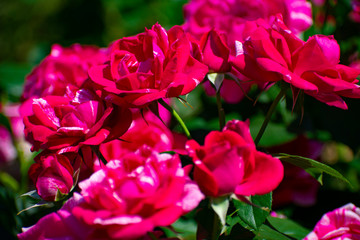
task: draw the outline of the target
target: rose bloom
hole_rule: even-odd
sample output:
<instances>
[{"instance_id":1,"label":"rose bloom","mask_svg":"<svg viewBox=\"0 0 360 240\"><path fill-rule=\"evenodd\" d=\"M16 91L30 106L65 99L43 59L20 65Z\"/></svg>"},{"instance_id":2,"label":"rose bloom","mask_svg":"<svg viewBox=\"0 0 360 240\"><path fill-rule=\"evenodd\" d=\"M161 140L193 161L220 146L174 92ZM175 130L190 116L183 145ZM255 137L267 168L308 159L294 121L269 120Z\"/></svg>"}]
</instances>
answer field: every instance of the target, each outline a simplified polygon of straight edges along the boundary
<instances>
[{"instance_id":1,"label":"rose bloom","mask_svg":"<svg viewBox=\"0 0 360 240\"><path fill-rule=\"evenodd\" d=\"M180 95L188 94L202 81L208 71L207 66L201 63L201 55L197 42L190 37L180 26L175 26L167 31L158 24L156 24L150 29L146 29L145 32L132 37L125 37L114 42L110 47L110 60L103 65L93 66L89 71L90 78L103 89L107 98L118 104L127 104L133 107L145 107L157 100L164 98L178 97Z\"/></svg>"},{"instance_id":2,"label":"rose bloom","mask_svg":"<svg viewBox=\"0 0 360 240\"><path fill-rule=\"evenodd\" d=\"M85 89L81 89L68 96L47 96L42 98L38 98L33 100L32 108L33 114L24 118L25 130L26 139L33 144L32 150L36 151L42 148L47 148L51 150L58 150L62 152L71 151L77 151L81 145L97 145L117 138L123 134L128 128L131 122L131 112L127 109L122 109L100 99L96 94L89 90Z\"/></svg>"},{"instance_id":3,"label":"rose bloom","mask_svg":"<svg viewBox=\"0 0 360 240\"><path fill-rule=\"evenodd\" d=\"M292 88L295 100L300 90L322 102L343 109L347 109L347 105L341 97L360 98L360 90L356 78L360 73L360 71L340 64L340 48L335 39L331 36L316 35L309 38L306 42L298 38L286 27L282 21L281 16L278 16L271 27L262 21L248 22L249 25L257 27L243 44L238 41L238 51L237 56L232 62L235 68L248 77L256 81L268 84L282 80L290 84Z\"/></svg>"},{"instance_id":4,"label":"rose bloom","mask_svg":"<svg viewBox=\"0 0 360 240\"><path fill-rule=\"evenodd\" d=\"M243 41L246 37L246 26L243 24L247 21L252 21L261 18L267 21L271 21L276 14L280 13L284 16L285 22L291 30L297 33L304 31L312 25L311 4L305 0L262 0L258 1L236 0L192 0L184 6L184 12L185 20L184 29L192 34L195 38L200 39L203 34L214 28L216 30L226 34L230 48L234 53L235 47L235 41Z\"/></svg>"},{"instance_id":5,"label":"rose bloom","mask_svg":"<svg viewBox=\"0 0 360 240\"><path fill-rule=\"evenodd\" d=\"M39 222L19 235L19 239L57 239L61 237L68 239L138 239L157 226L167 226L171 224L184 214L194 209L204 197L196 184L191 181L182 167L178 155L161 154L155 153L146 155L130 153L120 160L112 160L103 168L95 173L88 179L79 183L81 195L76 193L59 211L50 214L39 220Z\"/></svg>"},{"instance_id":6,"label":"rose bloom","mask_svg":"<svg viewBox=\"0 0 360 240\"><path fill-rule=\"evenodd\" d=\"M355 22L360 23L360 0L353 0L351 1L352 11L349 15L351 19Z\"/></svg>"},{"instance_id":7,"label":"rose bloom","mask_svg":"<svg viewBox=\"0 0 360 240\"><path fill-rule=\"evenodd\" d=\"M234 193L239 196L259 195L269 193L277 187L283 178L283 167L279 159L274 158L270 155L257 151L249 130L249 122L243 122L234 120L227 123L222 132L212 131L206 136L204 145L200 146L196 141L192 140L187 142L186 147L195 164L194 173L194 178L205 195L217 197Z\"/></svg>"},{"instance_id":8,"label":"rose bloom","mask_svg":"<svg viewBox=\"0 0 360 240\"><path fill-rule=\"evenodd\" d=\"M106 160L118 159L129 152L150 151L164 152L165 151L171 151L177 148L184 149L186 138L185 136L181 137L173 133L151 112L147 112L142 115L139 113L132 114L134 118L130 127L120 138L100 145L100 150Z\"/></svg>"},{"instance_id":9,"label":"rose bloom","mask_svg":"<svg viewBox=\"0 0 360 240\"><path fill-rule=\"evenodd\" d=\"M66 156L52 153L48 153L44 151L35 157L35 164L31 165L29 172L29 177L33 182L40 197L47 201L54 201L58 191L64 195L69 193L73 185L73 177L74 171L72 166L69 160Z\"/></svg>"},{"instance_id":10,"label":"rose bloom","mask_svg":"<svg viewBox=\"0 0 360 240\"><path fill-rule=\"evenodd\" d=\"M316 225L313 231L306 236L303 240L344 240L351 239L353 240L360 239L360 209L351 203L350 203L342 207L334 210L325 214Z\"/></svg>"},{"instance_id":11,"label":"rose bloom","mask_svg":"<svg viewBox=\"0 0 360 240\"><path fill-rule=\"evenodd\" d=\"M241 80L237 83L229 78L224 79L220 93L224 100L229 103L236 103L243 99L246 94L254 83L240 73L236 70L230 68L224 55L229 54L232 56L236 56L236 49L235 42L238 41L242 42L247 38L249 30L245 24L246 21L262 18L269 22L273 19L276 14L280 13L284 16L286 24L296 33L304 31L312 25L312 21L311 4L305 0L264 0L258 1L236 0L191 0L184 8L185 24L183 25L184 29L197 39L203 42L207 39L207 48L204 54L204 61L209 67L211 71L218 72L227 72L227 70ZM212 95L216 95L209 82L205 82L204 86L207 94ZM209 47L216 51L215 57L209 57L208 51ZM215 36L214 32L223 35L220 42L219 37ZM219 63L220 56L225 60ZM262 84L258 87L263 88Z\"/></svg>"},{"instance_id":12,"label":"rose bloom","mask_svg":"<svg viewBox=\"0 0 360 240\"><path fill-rule=\"evenodd\" d=\"M57 44L54 44L51 49L51 53L26 77L22 99L26 100L30 98L37 98L49 95L54 95L63 96L66 92L67 85L71 85L80 88L88 77L87 71L91 66L103 63L107 57L105 49L100 49L94 46L83 46L79 44L75 44L69 47L63 47Z\"/></svg>"},{"instance_id":13,"label":"rose bloom","mask_svg":"<svg viewBox=\"0 0 360 240\"><path fill-rule=\"evenodd\" d=\"M245 95L253 84L249 79L244 76L234 69L232 67L230 63L230 50L227 44L226 34L220 32L213 29L208 32L204 33L200 41L200 48L202 52L203 56L203 63L208 66L210 72L221 73L225 73L232 74L234 77L239 79L238 82L225 78L222 83L220 90L220 94L225 101L229 103L237 103L242 100ZM216 90L209 81L205 81L203 85L207 94L210 95L216 95Z\"/></svg>"},{"instance_id":14,"label":"rose bloom","mask_svg":"<svg viewBox=\"0 0 360 240\"><path fill-rule=\"evenodd\" d=\"M17 152L15 146L13 145L13 141L11 135L9 131L5 126L1 125L0 126L0 140L1 144L0 149L0 164L2 163L14 161L17 156Z\"/></svg>"}]
</instances>

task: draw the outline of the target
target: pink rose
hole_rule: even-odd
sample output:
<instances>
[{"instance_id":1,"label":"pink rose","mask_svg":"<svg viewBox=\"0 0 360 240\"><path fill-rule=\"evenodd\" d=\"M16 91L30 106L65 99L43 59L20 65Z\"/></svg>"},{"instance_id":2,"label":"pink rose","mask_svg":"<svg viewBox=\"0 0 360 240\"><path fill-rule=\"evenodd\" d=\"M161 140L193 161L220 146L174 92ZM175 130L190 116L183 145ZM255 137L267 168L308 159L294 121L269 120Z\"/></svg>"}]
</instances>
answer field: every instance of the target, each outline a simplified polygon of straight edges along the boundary
<instances>
[{"instance_id":1,"label":"pink rose","mask_svg":"<svg viewBox=\"0 0 360 240\"><path fill-rule=\"evenodd\" d=\"M9 131L5 126L1 125L0 126L0 140L1 144L0 149L0 163L3 163L13 161L17 157L17 153L16 149L13 144L13 141L11 135Z\"/></svg>"},{"instance_id":2,"label":"pink rose","mask_svg":"<svg viewBox=\"0 0 360 240\"><path fill-rule=\"evenodd\" d=\"M209 32L205 33L202 37L200 41L200 47L203 54L203 63L207 65L211 71L220 73L223 72L227 72L231 70L231 66L229 62L228 63L230 51L227 45L226 36L223 34L221 34L215 30L210 30Z\"/></svg>"},{"instance_id":3,"label":"pink rose","mask_svg":"<svg viewBox=\"0 0 360 240\"><path fill-rule=\"evenodd\" d=\"M279 159L273 157L267 154L257 151L249 130L249 123L234 120L227 123L222 132L216 131L212 131L206 136L204 146L200 146L196 141L192 140L188 141L186 147L195 164L194 174L194 178L205 195L216 197L234 193L240 196L245 196L269 193L277 187L283 178L283 167Z\"/></svg>"},{"instance_id":4,"label":"pink rose","mask_svg":"<svg viewBox=\"0 0 360 240\"><path fill-rule=\"evenodd\" d=\"M351 203L350 203L342 207L334 210L325 214L321 219L316 225L313 231L306 236L303 240L329 240L352 239L360 239L360 209Z\"/></svg>"},{"instance_id":5,"label":"pink rose","mask_svg":"<svg viewBox=\"0 0 360 240\"><path fill-rule=\"evenodd\" d=\"M128 104L133 107L145 107L154 101L164 98L177 97L191 92L203 79L208 70L206 66L200 62L201 56L198 44L189 36L184 31L181 27L176 26L167 31L158 24L156 24L150 29L146 29L145 32L132 37L128 37L117 40L110 46L110 60L102 65L92 67L89 71L90 78L103 89L107 98L118 104Z\"/></svg>"},{"instance_id":6,"label":"pink rose","mask_svg":"<svg viewBox=\"0 0 360 240\"><path fill-rule=\"evenodd\" d=\"M360 90L356 78L360 73L360 71L343 65L339 64L340 50L339 46L334 38L330 36L316 35L310 38L305 42L297 37L288 30L280 18L277 18L272 27L263 22L257 21L257 29L251 33L249 37L243 44L239 43L239 49L237 57L232 62L234 67L246 76L258 82L269 83L283 80L291 85L295 99L300 90L329 105L338 107L343 109L347 109L347 105L341 97L360 98ZM248 24L254 25L254 22Z\"/></svg>"},{"instance_id":7,"label":"pink rose","mask_svg":"<svg viewBox=\"0 0 360 240\"><path fill-rule=\"evenodd\" d=\"M236 0L191 0L184 8L184 12L185 20L184 29L192 34L195 38L200 39L203 34L214 28L218 31L227 35L230 49L235 55L235 41L243 41L246 37L246 26L243 24L247 21L252 21L261 18L267 21L271 21L275 15L279 13L283 15L286 23L294 33L302 32L312 25L311 4L303 0L264 0L258 1Z\"/></svg>"},{"instance_id":8,"label":"pink rose","mask_svg":"<svg viewBox=\"0 0 360 240\"><path fill-rule=\"evenodd\" d=\"M326 0L311 0L312 3L317 6L323 6L324 5Z\"/></svg>"},{"instance_id":9,"label":"pink rose","mask_svg":"<svg viewBox=\"0 0 360 240\"><path fill-rule=\"evenodd\" d=\"M222 1L206 0L191 0L184 8L185 22L184 29L190 33L197 39L201 39L202 43L208 38L207 44L202 48L204 56L204 63L208 65L211 71L216 72L230 72L240 80L238 83L233 80L225 79L220 90L220 94L225 101L231 103L236 103L242 100L251 87L255 83L229 66L227 57L236 55L236 41L244 41L252 30L250 26L244 23L249 20L254 20L261 18L268 22L272 21L275 15L279 13L284 15L285 21L292 30L297 33L305 30L312 24L311 5L304 0L271 0L251 1L237 0L233 1L227 0ZM207 94L214 96L215 92L209 82L204 85ZM259 87L264 88L261 84Z\"/></svg>"},{"instance_id":10,"label":"pink rose","mask_svg":"<svg viewBox=\"0 0 360 240\"><path fill-rule=\"evenodd\" d=\"M25 130L26 137L33 145L32 150L36 151L42 148L47 148L51 150L61 150L62 152L71 151L77 151L81 145L95 145L115 139L122 135L128 128L131 122L131 112L127 109L122 109L100 99L92 92L86 89L81 89L73 93L72 97L53 96L49 96L42 98L34 99L32 105L33 115L24 118Z\"/></svg>"},{"instance_id":11,"label":"pink rose","mask_svg":"<svg viewBox=\"0 0 360 240\"><path fill-rule=\"evenodd\" d=\"M23 95L22 96L23 100L34 98L44 97L48 95L54 95L63 96L66 91L66 86L71 85L80 88L88 77L87 71L91 66L103 63L106 59L106 50L98 48L94 46L83 46L78 43L66 48L56 44L52 46L51 53L36 67L33 70L26 78Z\"/></svg>"},{"instance_id":12,"label":"pink rose","mask_svg":"<svg viewBox=\"0 0 360 240\"><path fill-rule=\"evenodd\" d=\"M71 213L72 208L80 204L84 201L81 195L75 192L72 198L71 198L64 204L60 210L51 213L47 215L42 218L34 225L27 228L22 228L23 232L17 235L20 240L34 240L32 239L40 240L61 239L76 240L81 239L79 240L91 239L86 237L91 230L88 226L87 226L76 219Z\"/></svg>"},{"instance_id":13,"label":"pink rose","mask_svg":"<svg viewBox=\"0 0 360 240\"><path fill-rule=\"evenodd\" d=\"M63 194L68 194L73 186L73 177L74 171L72 166L68 158L63 155L56 154L52 153L43 152L38 155L34 159L36 163L31 166L29 170L29 176L33 182L36 187L37 191L41 198L47 201L54 201L57 193L59 191Z\"/></svg>"},{"instance_id":14,"label":"pink rose","mask_svg":"<svg viewBox=\"0 0 360 240\"><path fill-rule=\"evenodd\" d=\"M173 150L174 142L174 137L172 132L154 115L150 112L145 113L147 114L141 115L140 113L134 114L134 119L129 129L120 138L100 145L100 150L107 161L120 158L128 153L143 151L155 151L160 152L169 151Z\"/></svg>"},{"instance_id":15,"label":"pink rose","mask_svg":"<svg viewBox=\"0 0 360 240\"><path fill-rule=\"evenodd\" d=\"M19 239L30 239L34 236L53 237L55 235L64 237L84 239L136 239L143 236L157 226L169 226L182 215L194 209L204 197L195 183L191 182L181 165L177 155L161 154L155 153L145 157L140 154L129 153L123 159L110 161L105 167L95 173L88 179L78 184L81 189L81 195L75 193L73 198L59 211L46 216L27 231L19 235ZM56 226L60 227L64 231L58 232Z\"/></svg>"},{"instance_id":16,"label":"pink rose","mask_svg":"<svg viewBox=\"0 0 360 240\"><path fill-rule=\"evenodd\" d=\"M355 22L360 23L360 0L353 0L351 1L352 11L349 16L350 16L351 19Z\"/></svg>"}]
</instances>

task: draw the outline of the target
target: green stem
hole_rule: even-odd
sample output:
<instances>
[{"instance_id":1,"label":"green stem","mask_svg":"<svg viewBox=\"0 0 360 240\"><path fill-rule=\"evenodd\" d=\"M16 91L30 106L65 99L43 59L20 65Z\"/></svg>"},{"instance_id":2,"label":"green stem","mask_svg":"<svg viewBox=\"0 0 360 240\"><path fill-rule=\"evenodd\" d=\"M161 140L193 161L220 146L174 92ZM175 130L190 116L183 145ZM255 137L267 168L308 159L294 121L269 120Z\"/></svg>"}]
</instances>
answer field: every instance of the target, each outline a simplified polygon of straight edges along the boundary
<instances>
[{"instance_id":1,"label":"green stem","mask_svg":"<svg viewBox=\"0 0 360 240\"><path fill-rule=\"evenodd\" d=\"M184 132L188 139L192 139L192 138L189 131L184 122L177 112L169 105L162 99L161 100L160 98L159 103L163 106L173 115L180 125L184 131Z\"/></svg>"},{"instance_id":2,"label":"green stem","mask_svg":"<svg viewBox=\"0 0 360 240\"><path fill-rule=\"evenodd\" d=\"M268 124L275 109L277 105L280 101L285 95L286 91L287 91L288 87L282 87L281 90L271 105L267 113L264 121L254 141L255 145L257 146L260 140L263 135Z\"/></svg>"},{"instance_id":3,"label":"green stem","mask_svg":"<svg viewBox=\"0 0 360 240\"><path fill-rule=\"evenodd\" d=\"M105 166L107 163L107 161L100 151L99 148L99 146L91 146L91 148L92 150L103 163Z\"/></svg>"},{"instance_id":4,"label":"green stem","mask_svg":"<svg viewBox=\"0 0 360 240\"><path fill-rule=\"evenodd\" d=\"M210 238L212 240L217 240L219 237L219 219L216 213L214 212L213 224L212 231Z\"/></svg>"},{"instance_id":5,"label":"green stem","mask_svg":"<svg viewBox=\"0 0 360 240\"><path fill-rule=\"evenodd\" d=\"M221 131L224 128L225 124L225 115L224 110L222 106L220 93L218 90L216 93L216 98L218 111L219 119L219 125Z\"/></svg>"}]
</instances>

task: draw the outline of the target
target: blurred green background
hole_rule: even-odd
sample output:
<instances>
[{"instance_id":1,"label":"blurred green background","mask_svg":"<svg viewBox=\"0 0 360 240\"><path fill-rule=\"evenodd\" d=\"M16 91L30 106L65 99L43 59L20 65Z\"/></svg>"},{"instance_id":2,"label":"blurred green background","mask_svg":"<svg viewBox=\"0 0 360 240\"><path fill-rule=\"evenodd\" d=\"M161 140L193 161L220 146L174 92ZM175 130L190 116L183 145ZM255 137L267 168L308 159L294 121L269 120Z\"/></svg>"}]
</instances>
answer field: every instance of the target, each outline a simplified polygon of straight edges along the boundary
<instances>
[{"instance_id":1,"label":"blurred green background","mask_svg":"<svg viewBox=\"0 0 360 240\"><path fill-rule=\"evenodd\" d=\"M21 93L24 76L49 53L52 44L56 43L66 46L76 43L96 45L104 48L111 42L119 38L143 32L145 27L149 28L158 21L163 27L168 28L174 25L183 23L182 7L186 0L68 0L1 0L0 5L0 88L2 97L15 101Z\"/></svg>"}]
</instances>

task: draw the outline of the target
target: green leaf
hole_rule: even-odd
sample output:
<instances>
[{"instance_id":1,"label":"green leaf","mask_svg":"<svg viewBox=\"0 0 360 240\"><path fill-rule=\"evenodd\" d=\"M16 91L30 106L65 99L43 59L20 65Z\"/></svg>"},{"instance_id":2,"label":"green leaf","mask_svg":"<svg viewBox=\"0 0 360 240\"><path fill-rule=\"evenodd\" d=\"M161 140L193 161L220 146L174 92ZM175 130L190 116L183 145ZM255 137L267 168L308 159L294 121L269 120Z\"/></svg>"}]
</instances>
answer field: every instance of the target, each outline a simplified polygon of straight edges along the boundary
<instances>
[{"instance_id":1,"label":"green leaf","mask_svg":"<svg viewBox=\"0 0 360 240\"><path fill-rule=\"evenodd\" d=\"M24 209L17 213L17 215L21 214L21 213L29 210L34 208L43 207L50 208L55 206L56 205L52 202L41 201L39 202L38 203L26 208L27 209Z\"/></svg>"},{"instance_id":2,"label":"green leaf","mask_svg":"<svg viewBox=\"0 0 360 240\"><path fill-rule=\"evenodd\" d=\"M283 153L281 153L277 155L278 159L285 161L302 168L315 178L322 184L322 173L326 173L345 182L351 186L350 182L340 173L334 169L320 162L307 158L299 156L291 155Z\"/></svg>"},{"instance_id":3,"label":"green leaf","mask_svg":"<svg viewBox=\"0 0 360 240\"><path fill-rule=\"evenodd\" d=\"M266 225L262 225L259 230L255 238L253 239L258 240L289 240L291 239L273 229Z\"/></svg>"},{"instance_id":4,"label":"green leaf","mask_svg":"<svg viewBox=\"0 0 360 240\"><path fill-rule=\"evenodd\" d=\"M217 92L219 91L221 86L224 79L224 74L218 73L211 73L207 74L207 77L211 83L212 83L215 88Z\"/></svg>"},{"instance_id":5,"label":"green leaf","mask_svg":"<svg viewBox=\"0 0 360 240\"><path fill-rule=\"evenodd\" d=\"M232 199L234 204L237 209L237 214L241 220L239 223L244 227L252 231L257 231L263 223L264 223L270 212L272 200L272 193L262 195L257 195L249 197L252 204L245 203L236 199Z\"/></svg>"},{"instance_id":6,"label":"green leaf","mask_svg":"<svg viewBox=\"0 0 360 240\"><path fill-rule=\"evenodd\" d=\"M222 234L225 229L227 212L229 207L229 198L227 197L220 197L216 198L212 198L211 201L211 206L214 211L218 216L221 224L222 226L222 230L221 232Z\"/></svg>"},{"instance_id":7,"label":"green leaf","mask_svg":"<svg viewBox=\"0 0 360 240\"><path fill-rule=\"evenodd\" d=\"M269 216L267 219L268 221L271 225L273 227L278 231L286 235L296 239L303 239L310 231L293 221L289 219L284 218L280 218Z\"/></svg>"},{"instance_id":8,"label":"green leaf","mask_svg":"<svg viewBox=\"0 0 360 240\"><path fill-rule=\"evenodd\" d=\"M168 238L177 238L185 240L197 239L196 238L197 224L195 220L193 219L181 218L171 225L171 228L165 227L161 227L161 228L165 233Z\"/></svg>"},{"instance_id":9,"label":"green leaf","mask_svg":"<svg viewBox=\"0 0 360 240\"><path fill-rule=\"evenodd\" d=\"M233 227L241 221L239 217L240 216L235 215L234 217L230 216L227 216L227 222L226 220L227 226L227 230L226 228L227 234L230 234Z\"/></svg>"}]
</instances>

